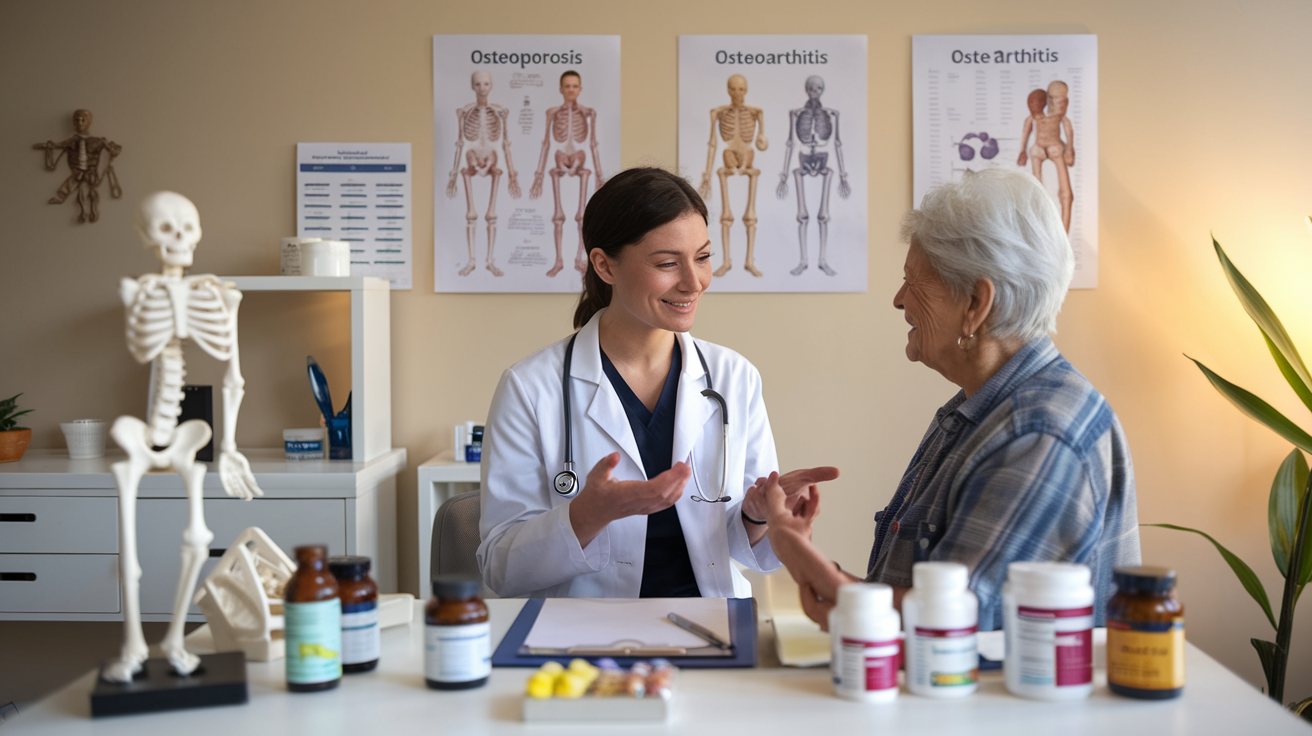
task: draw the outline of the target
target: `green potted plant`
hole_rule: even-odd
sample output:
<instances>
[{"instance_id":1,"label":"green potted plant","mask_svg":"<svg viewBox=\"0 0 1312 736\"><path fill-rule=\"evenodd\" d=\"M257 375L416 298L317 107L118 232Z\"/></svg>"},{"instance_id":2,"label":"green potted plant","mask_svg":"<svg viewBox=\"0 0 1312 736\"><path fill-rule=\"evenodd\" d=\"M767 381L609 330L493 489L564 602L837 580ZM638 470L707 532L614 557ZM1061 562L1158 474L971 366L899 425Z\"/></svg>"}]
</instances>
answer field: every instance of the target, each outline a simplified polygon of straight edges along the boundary
<instances>
[{"instance_id":1,"label":"green potted plant","mask_svg":"<svg viewBox=\"0 0 1312 736\"><path fill-rule=\"evenodd\" d=\"M0 402L0 462L11 462L20 460L31 440L31 429L17 426L17 418L32 411L28 410L18 411L16 400L22 393Z\"/></svg>"},{"instance_id":2,"label":"green potted plant","mask_svg":"<svg viewBox=\"0 0 1312 736\"><path fill-rule=\"evenodd\" d=\"M1304 452L1312 453L1312 436L1261 398L1225 380L1197 360L1193 361L1217 390L1245 414L1270 428L1295 446L1281 464L1273 481L1268 504L1269 535L1274 561L1285 580L1277 619L1263 584L1247 564L1203 531L1167 524L1146 525L1191 532L1203 536L1215 546L1249 594L1263 610L1275 632L1275 642L1254 637L1249 640L1259 655L1267 683L1267 696L1283 704L1286 668L1291 644L1295 605L1312 575L1312 543L1308 538L1312 481ZM1250 317L1255 321L1279 370L1304 405L1312 411L1312 376L1277 316L1254 287L1231 262L1218 242L1213 238L1214 248L1228 281ZM1288 705L1303 717L1312 721L1312 697Z\"/></svg>"}]
</instances>

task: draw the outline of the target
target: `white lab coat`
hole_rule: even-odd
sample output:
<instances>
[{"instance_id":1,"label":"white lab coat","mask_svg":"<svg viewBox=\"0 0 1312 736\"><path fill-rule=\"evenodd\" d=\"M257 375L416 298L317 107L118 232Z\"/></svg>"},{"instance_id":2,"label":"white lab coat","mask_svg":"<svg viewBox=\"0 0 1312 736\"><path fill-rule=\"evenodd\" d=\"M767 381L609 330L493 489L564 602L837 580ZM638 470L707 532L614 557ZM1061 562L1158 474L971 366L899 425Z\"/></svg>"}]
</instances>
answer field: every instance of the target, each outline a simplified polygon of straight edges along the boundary
<instances>
[{"instance_id":1,"label":"white lab coat","mask_svg":"<svg viewBox=\"0 0 1312 736\"><path fill-rule=\"evenodd\" d=\"M481 543L476 554L485 584L500 596L561 597L639 597L643 572L647 517L639 514L614 521L585 547L581 547L569 519L569 500L554 492L551 481L565 463L562 375L567 338L528 357L504 371L490 407L482 448ZM727 494L733 497L729 503L694 502L692 495L714 496L721 483L722 422L718 403L701 395L707 380L690 334L681 333L682 371L679 379L672 461L690 461L693 476L675 505L700 593L707 597L751 597L751 587L729 560L766 573L781 566L766 538L751 547L740 514L744 492L756 479L778 469L775 446L763 399L760 374L750 362L730 349L699 340L715 388L725 399L729 413ZM612 476L623 481L647 478L625 410L602 368L598 336L599 311L578 333L571 368L571 410L575 469L582 487L595 463L617 450L622 454Z\"/></svg>"}]
</instances>

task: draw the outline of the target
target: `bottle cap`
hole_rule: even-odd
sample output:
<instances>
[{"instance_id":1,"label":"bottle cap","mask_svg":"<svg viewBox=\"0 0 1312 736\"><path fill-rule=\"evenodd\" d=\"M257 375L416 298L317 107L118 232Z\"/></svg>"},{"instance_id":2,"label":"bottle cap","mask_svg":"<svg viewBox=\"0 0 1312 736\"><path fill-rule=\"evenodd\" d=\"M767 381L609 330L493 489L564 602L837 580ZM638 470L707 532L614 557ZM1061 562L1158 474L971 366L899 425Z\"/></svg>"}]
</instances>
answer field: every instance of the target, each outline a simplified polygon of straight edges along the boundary
<instances>
[{"instance_id":1,"label":"bottle cap","mask_svg":"<svg viewBox=\"0 0 1312 736\"><path fill-rule=\"evenodd\" d=\"M1176 577L1176 572L1169 568L1152 566L1114 567L1113 580L1118 592L1130 594L1161 594L1170 592L1175 587Z\"/></svg>"},{"instance_id":2,"label":"bottle cap","mask_svg":"<svg viewBox=\"0 0 1312 736\"><path fill-rule=\"evenodd\" d=\"M481 580L477 577L454 574L445 574L432 577L432 586L433 594L440 599L450 599L465 600L478 596L481 592Z\"/></svg>"},{"instance_id":3,"label":"bottle cap","mask_svg":"<svg viewBox=\"0 0 1312 736\"><path fill-rule=\"evenodd\" d=\"M942 592L954 592L963 591L967 588L968 580L968 570L964 564L948 562L920 562L913 565L913 586L915 590Z\"/></svg>"},{"instance_id":4,"label":"bottle cap","mask_svg":"<svg viewBox=\"0 0 1312 736\"><path fill-rule=\"evenodd\" d=\"M1007 579L1018 586L1028 588L1075 588L1089 585L1091 580L1091 571L1089 567L1079 564L1051 562L1013 562L1007 566Z\"/></svg>"},{"instance_id":5,"label":"bottle cap","mask_svg":"<svg viewBox=\"0 0 1312 736\"><path fill-rule=\"evenodd\" d=\"M369 572L371 564L370 558L366 556L333 556L328 558L328 564L331 572L337 579L358 579L366 576Z\"/></svg>"},{"instance_id":6,"label":"bottle cap","mask_svg":"<svg viewBox=\"0 0 1312 736\"><path fill-rule=\"evenodd\" d=\"M294 555L298 561L320 559L327 555L327 549L326 545L302 545L294 548Z\"/></svg>"},{"instance_id":7,"label":"bottle cap","mask_svg":"<svg viewBox=\"0 0 1312 736\"><path fill-rule=\"evenodd\" d=\"M879 583L851 583L839 586L838 591L837 606L843 617L857 617L882 614L892 610L893 600L893 591L890 586Z\"/></svg>"}]
</instances>

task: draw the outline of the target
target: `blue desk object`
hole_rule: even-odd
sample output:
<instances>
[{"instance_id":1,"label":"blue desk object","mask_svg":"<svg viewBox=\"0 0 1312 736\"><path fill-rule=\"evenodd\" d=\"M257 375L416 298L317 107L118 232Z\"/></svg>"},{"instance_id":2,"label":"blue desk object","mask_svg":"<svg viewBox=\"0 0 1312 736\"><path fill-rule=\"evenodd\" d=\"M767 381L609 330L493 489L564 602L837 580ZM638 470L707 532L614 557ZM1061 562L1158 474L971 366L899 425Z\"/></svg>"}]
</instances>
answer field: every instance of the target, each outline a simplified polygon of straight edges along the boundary
<instances>
[{"instance_id":1,"label":"blue desk object","mask_svg":"<svg viewBox=\"0 0 1312 736\"><path fill-rule=\"evenodd\" d=\"M681 668L750 668L756 666L757 635L755 599L731 599L727 599L732 652L731 656L666 656L674 665ZM572 655L536 655L519 653L542 608L545 599L528 599L492 656L492 665L498 667L537 667L549 661L565 664L576 657ZM611 656L621 667L630 667L634 662L651 660L651 656L633 657ZM594 661L600 657L586 656L583 658Z\"/></svg>"}]
</instances>

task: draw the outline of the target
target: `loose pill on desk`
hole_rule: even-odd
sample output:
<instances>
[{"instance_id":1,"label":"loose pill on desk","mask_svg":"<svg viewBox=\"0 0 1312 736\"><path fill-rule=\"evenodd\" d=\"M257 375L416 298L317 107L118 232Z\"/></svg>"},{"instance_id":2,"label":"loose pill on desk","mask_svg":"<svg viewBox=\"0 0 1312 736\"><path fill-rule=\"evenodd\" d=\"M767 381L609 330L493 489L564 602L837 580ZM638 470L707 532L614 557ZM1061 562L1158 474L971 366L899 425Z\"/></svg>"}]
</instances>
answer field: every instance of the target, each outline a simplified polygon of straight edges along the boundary
<instances>
[{"instance_id":1,"label":"loose pill on desk","mask_svg":"<svg viewBox=\"0 0 1312 736\"><path fill-rule=\"evenodd\" d=\"M673 667L668 660L660 659L653 659L652 664L652 670L646 680L646 690L648 694L657 695L667 697L672 693L672 687Z\"/></svg>"},{"instance_id":2,"label":"loose pill on desk","mask_svg":"<svg viewBox=\"0 0 1312 736\"><path fill-rule=\"evenodd\" d=\"M644 662L639 662L634 664L626 677L625 688L629 695L638 698L644 697L646 690L646 677L651 674L651 666Z\"/></svg>"},{"instance_id":3,"label":"loose pill on desk","mask_svg":"<svg viewBox=\"0 0 1312 736\"><path fill-rule=\"evenodd\" d=\"M530 697L537 699L546 699L552 697L554 691L557 675L544 672L537 672L529 678L526 690L526 694Z\"/></svg>"},{"instance_id":4,"label":"loose pill on desk","mask_svg":"<svg viewBox=\"0 0 1312 736\"><path fill-rule=\"evenodd\" d=\"M583 696L591 683L592 678L570 671L561 675L555 680L554 694L557 698L570 699L576 699Z\"/></svg>"}]
</instances>

